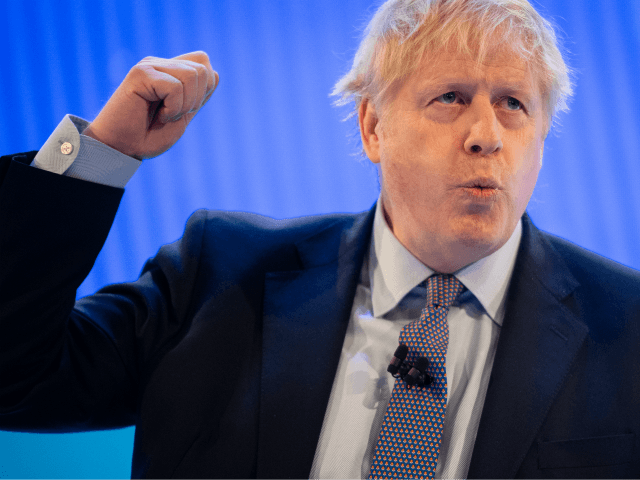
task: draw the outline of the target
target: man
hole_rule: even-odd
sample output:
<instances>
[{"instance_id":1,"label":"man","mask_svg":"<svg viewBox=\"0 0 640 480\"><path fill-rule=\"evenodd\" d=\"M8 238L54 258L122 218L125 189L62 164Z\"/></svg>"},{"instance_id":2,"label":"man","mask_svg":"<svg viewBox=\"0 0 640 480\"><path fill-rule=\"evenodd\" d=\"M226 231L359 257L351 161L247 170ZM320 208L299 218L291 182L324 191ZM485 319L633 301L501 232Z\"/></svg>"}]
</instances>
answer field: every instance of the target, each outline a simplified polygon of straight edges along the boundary
<instances>
[{"instance_id":1,"label":"man","mask_svg":"<svg viewBox=\"0 0 640 480\"><path fill-rule=\"evenodd\" d=\"M377 470L389 411L402 380L393 380L384 370L406 327L419 324L432 275L452 274L463 290L447 310L446 413L438 436L436 477L635 477L640 473L638 433L640 284L639 274L537 230L524 213L541 165L545 135L571 89L552 32L527 2L515 1L508 6L462 0L430 2L389 1L374 16L350 73L336 86L336 93L355 100L364 150L371 161L380 165L381 197L370 213L277 221L251 215L200 211L192 217L180 242L164 247L146 266L138 282L108 287L74 305L75 290L88 272L107 234L126 180L140 159L157 155L170 148L212 93L218 80L205 55L197 52L170 60L148 58L135 66L92 124L67 118L39 153L4 157L0 165L2 308L0 422L3 428L30 431L71 431L137 425L132 476L163 477L364 477Z\"/></svg>"}]
</instances>

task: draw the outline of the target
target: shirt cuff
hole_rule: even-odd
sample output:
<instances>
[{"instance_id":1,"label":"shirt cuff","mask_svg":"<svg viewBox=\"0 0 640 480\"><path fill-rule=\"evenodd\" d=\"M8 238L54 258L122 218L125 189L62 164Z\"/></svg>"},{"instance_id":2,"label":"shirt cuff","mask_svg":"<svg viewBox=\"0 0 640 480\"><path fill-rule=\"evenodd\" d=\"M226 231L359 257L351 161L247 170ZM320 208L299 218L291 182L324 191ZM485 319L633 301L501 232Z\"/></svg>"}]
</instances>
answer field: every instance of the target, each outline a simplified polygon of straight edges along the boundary
<instances>
[{"instance_id":1,"label":"shirt cuff","mask_svg":"<svg viewBox=\"0 0 640 480\"><path fill-rule=\"evenodd\" d=\"M39 151L31 164L32 166L55 173L95 183L121 188L125 186L142 162L126 155L88 136L81 135L90 123L85 120L72 115L66 115Z\"/></svg>"}]
</instances>

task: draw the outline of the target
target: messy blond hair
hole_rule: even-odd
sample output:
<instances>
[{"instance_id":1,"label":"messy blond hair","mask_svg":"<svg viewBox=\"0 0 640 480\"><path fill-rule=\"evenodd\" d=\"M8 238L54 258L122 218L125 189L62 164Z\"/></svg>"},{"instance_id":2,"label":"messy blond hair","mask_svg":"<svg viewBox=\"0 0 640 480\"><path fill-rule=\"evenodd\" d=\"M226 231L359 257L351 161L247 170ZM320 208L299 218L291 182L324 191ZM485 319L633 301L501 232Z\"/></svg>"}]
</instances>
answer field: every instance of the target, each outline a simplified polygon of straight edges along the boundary
<instances>
[{"instance_id":1,"label":"messy blond hair","mask_svg":"<svg viewBox=\"0 0 640 480\"><path fill-rule=\"evenodd\" d=\"M488 53L498 47L508 47L528 62L537 76L550 127L551 121L559 112L568 110L567 101L573 92L569 69L563 59L553 26L532 7L527 0L388 0L379 8L366 28L351 69L334 87L332 94L340 97L335 103L342 106L354 100L356 106L348 118L355 115L363 99L367 98L377 106L392 98L396 87L414 71L422 58L442 47L453 46L461 53L468 54L480 64Z\"/></svg>"}]
</instances>

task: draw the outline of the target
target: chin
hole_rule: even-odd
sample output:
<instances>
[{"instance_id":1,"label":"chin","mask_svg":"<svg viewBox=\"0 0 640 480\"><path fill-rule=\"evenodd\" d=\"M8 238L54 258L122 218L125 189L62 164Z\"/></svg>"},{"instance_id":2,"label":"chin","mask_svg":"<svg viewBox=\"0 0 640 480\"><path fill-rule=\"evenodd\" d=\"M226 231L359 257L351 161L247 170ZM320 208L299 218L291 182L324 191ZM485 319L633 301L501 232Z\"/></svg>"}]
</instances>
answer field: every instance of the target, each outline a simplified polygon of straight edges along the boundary
<instances>
[{"instance_id":1,"label":"chin","mask_svg":"<svg viewBox=\"0 0 640 480\"><path fill-rule=\"evenodd\" d=\"M511 233L507 228L507 223L505 219L499 217L495 218L484 215L467 215L452 222L451 227L452 240L464 248L472 250L481 255L478 259L482 258L494 252L507 242Z\"/></svg>"}]
</instances>

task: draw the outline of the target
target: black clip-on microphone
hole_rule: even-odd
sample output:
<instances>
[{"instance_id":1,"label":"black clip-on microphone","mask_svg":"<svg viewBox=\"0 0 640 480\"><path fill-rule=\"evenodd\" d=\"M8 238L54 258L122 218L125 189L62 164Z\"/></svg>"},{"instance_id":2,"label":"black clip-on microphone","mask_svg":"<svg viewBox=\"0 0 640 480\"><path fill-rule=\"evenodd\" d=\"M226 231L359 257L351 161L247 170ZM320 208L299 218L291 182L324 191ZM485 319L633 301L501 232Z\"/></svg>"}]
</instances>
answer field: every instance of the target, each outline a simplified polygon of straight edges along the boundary
<instances>
[{"instance_id":1,"label":"black clip-on microphone","mask_svg":"<svg viewBox=\"0 0 640 480\"><path fill-rule=\"evenodd\" d=\"M406 383L408 388L414 385L422 388L431 384L434 380L426 372L428 365L428 359L423 356L417 358L414 366L404 361L408 352L408 347L401 343L396 350L391 360L387 370L395 378L403 379Z\"/></svg>"}]
</instances>

